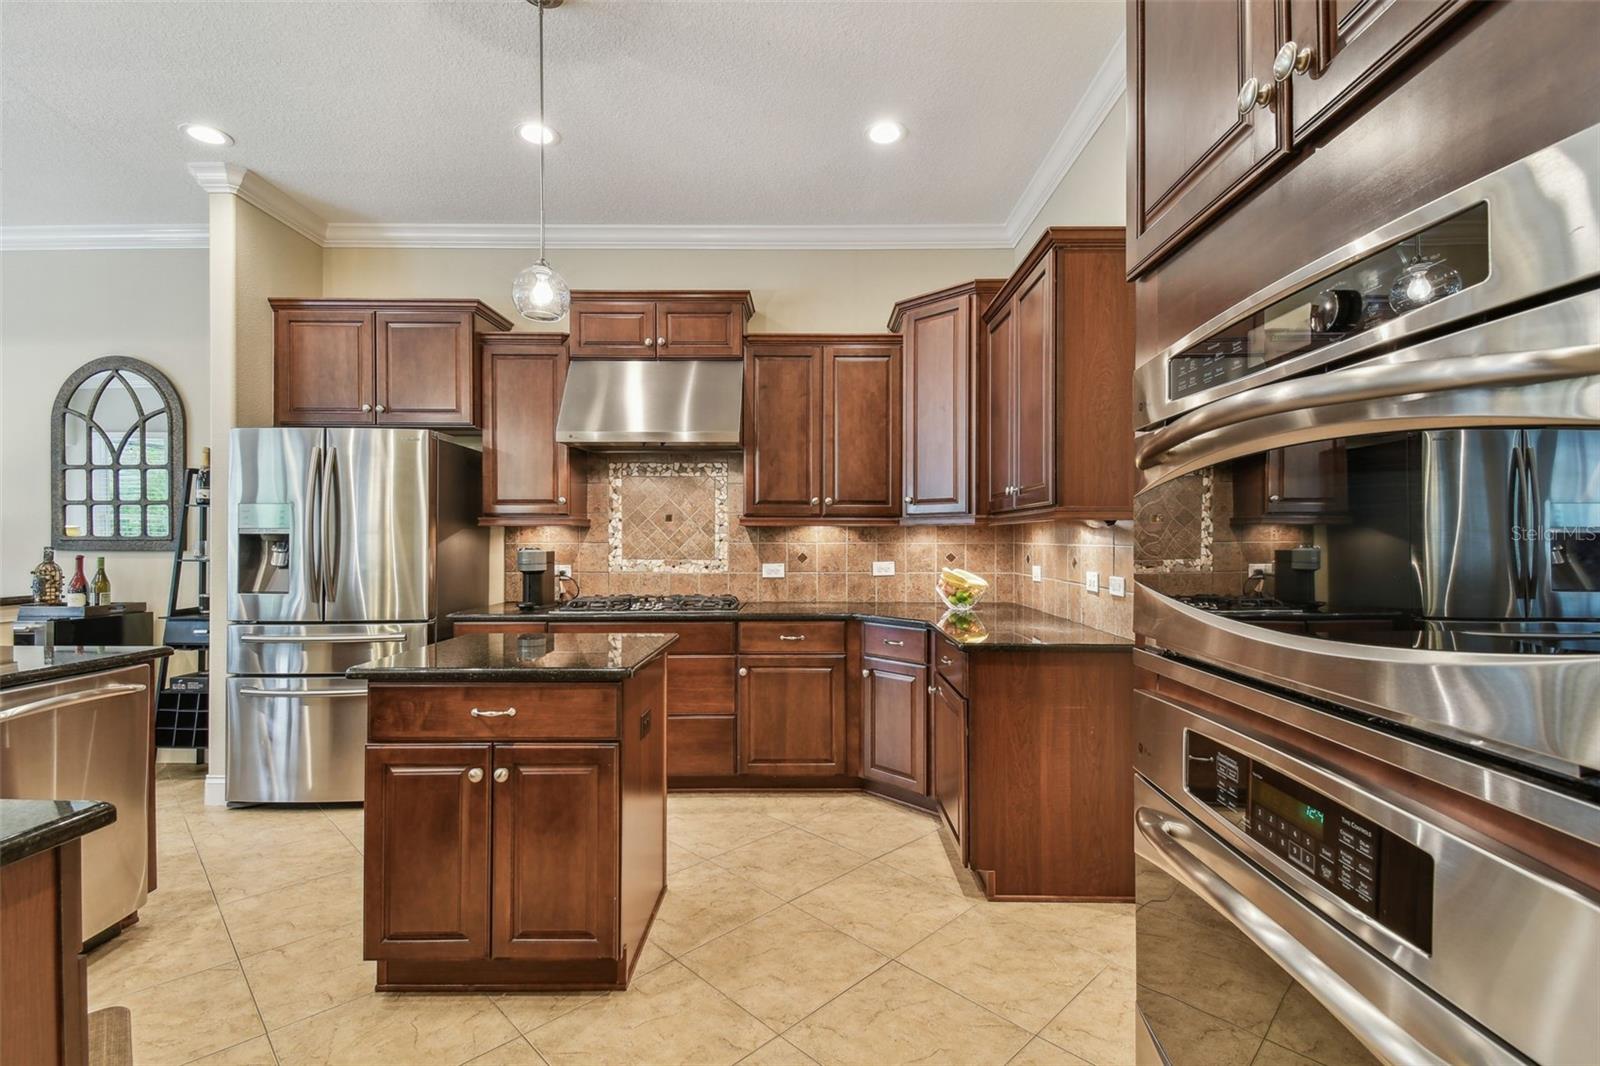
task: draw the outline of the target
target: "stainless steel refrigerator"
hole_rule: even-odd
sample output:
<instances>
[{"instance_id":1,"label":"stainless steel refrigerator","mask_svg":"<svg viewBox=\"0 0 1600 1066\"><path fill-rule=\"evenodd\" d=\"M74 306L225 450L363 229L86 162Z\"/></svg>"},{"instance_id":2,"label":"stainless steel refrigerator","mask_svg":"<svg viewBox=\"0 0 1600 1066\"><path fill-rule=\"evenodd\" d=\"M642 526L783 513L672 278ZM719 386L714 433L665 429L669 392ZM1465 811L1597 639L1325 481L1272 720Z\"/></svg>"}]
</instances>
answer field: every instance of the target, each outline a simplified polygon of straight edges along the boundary
<instances>
[{"instance_id":1,"label":"stainless steel refrigerator","mask_svg":"<svg viewBox=\"0 0 1600 1066\"><path fill-rule=\"evenodd\" d=\"M237 429L231 437L227 735L227 802L232 803L349 802L363 799L366 685L343 677L346 667L448 636L448 614L483 601L488 579L488 532L479 526L481 453L435 432L405 429Z\"/></svg>"}]
</instances>

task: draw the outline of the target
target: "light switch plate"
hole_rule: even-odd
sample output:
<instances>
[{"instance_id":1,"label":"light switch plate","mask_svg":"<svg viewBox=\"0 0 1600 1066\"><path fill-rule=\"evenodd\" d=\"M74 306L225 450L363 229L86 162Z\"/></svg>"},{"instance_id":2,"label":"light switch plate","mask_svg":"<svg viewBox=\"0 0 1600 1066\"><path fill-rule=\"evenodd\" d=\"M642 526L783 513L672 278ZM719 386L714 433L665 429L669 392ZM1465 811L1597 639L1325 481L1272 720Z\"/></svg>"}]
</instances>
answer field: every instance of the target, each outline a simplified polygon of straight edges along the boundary
<instances>
[{"instance_id":1,"label":"light switch plate","mask_svg":"<svg viewBox=\"0 0 1600 1066\"><path fill-rule=\"evenodd\" d=\"M571 578L573 575L572 566L568 564L557 564L555 567L555 576L558 578Z\"/></svg>"},{"instance_id":2,"label":"light switch plate","mask_svg":"<svg viewBox=\"0 0 1600 1066\"><path fill-rule=\"evenodd\" d=\"M1100 590L1099 575L1098 571L1094 570L1087 570L1084 575L1085 591L1091 594L1098 594Z\"/></svg>"},{"instance_id":3,"label":"light switch plate","mask_svg":"<svg viewBox=\"0 0 1600 1066\"><path fill-rule=\"evenodd\" d=\"M1042 565L1034 564L1031 568L1031 577L1033 582L1038 583L1043 581L1043 570Z\"/></svg>"},{"instance_id":4,"label":"light switch plate","mask_svg":"<svg viewBox=\"0 0 1600 1066\"><path fill-rule=\"evenodd\" d=\"M1274 564L1269 562L1259 562L1247 564L1247 576L1273 575L1274 571Z\"/></svg>"},{"instance_id":5,"label":"light switch plate","mask_svg":"<svg viewBox=\"0 0 1600 1066\"><path fill-rule=\"evenodd\" d=\"M1123 597L1126 593L1125 577L1120 576L1113 576L1108 579L1108 588L1111 596L1116 597Z\"/></svg>"},{"instance_id":6,"label":"light switch plate","mask_svg":"<svg viewBox=\"0 0 1600 1066\"><path fill-rule=\"evenodd\" d=\"M893 576L896 571L895 563L892 559L887 561L874 561L872 564L872 576Z\"/></svg>"},{"instance_id":7,"label":"light switch plate","mask_svg":"<svg viewBox=\"0 0 1600 1066\"><path fill-rule=\"evenodd\" d=\"M763 563L761 569L761 576L764 578L785 578L786 568L785 563L779 563Z\"/></svg>"}]
</instances>

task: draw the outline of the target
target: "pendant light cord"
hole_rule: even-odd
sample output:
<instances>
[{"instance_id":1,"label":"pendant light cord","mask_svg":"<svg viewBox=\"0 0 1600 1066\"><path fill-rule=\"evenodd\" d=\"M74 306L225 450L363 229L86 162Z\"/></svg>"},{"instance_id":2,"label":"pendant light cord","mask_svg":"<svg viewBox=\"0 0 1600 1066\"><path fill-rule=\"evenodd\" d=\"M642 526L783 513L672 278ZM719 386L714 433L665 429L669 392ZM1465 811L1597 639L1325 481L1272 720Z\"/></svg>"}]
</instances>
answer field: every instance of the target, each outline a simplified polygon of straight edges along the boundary
<instances>
[{"instance_id":1,"label":"pendant light cord","mask_svg":"<svg viewBox=\"0 0 1600 1066\"><path fill-rule=\"evenodd\" d=\"M534 0L538 9L538 81L539 145L538 188L539 214L539 263L545 263L545 218L544 195L545 169L545 145L548 138L548 128L545 122L544 79L544 0Z\"/></svg>"}]
</instances>

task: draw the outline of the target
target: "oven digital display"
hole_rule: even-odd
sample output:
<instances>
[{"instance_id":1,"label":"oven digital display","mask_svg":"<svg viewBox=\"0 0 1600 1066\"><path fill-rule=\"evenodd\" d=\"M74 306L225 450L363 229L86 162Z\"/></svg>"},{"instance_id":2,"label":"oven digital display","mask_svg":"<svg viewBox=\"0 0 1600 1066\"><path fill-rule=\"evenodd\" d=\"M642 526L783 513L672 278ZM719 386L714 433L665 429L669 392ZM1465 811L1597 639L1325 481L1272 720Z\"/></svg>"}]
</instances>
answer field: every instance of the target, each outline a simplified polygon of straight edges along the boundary
<instances>
[{"instance_id":1,"label":"oven digital display","mask_svg":"<svg viewBox=\"0 0 1600 1066\"><path fill-rule=\"evenodd\" d=\"M1287 775L1191 730L1186 733L1185 784L1188 791L1250 840L1309 877L1328 893L1426 951L1431 949L1433 862L1429 854Z\"/></svg>"}]
</instances>

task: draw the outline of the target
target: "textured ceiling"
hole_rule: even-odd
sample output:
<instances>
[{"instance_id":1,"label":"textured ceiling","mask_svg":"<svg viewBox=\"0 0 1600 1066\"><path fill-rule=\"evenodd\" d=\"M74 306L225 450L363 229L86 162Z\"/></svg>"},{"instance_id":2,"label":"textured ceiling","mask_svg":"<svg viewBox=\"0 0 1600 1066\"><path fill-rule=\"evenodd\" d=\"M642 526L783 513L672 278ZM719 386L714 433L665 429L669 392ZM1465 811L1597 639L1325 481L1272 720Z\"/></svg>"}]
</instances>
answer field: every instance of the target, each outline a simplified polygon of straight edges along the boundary
<instances>
[{"instance_id":1,"label":"textured ceiling","mask_svg":"<svg viewBox=\"0 0 1600 1066\"><path fill-rule=\"evenodd\" d=\"M551 222L632 225L783 225L994 224L1005 218L1116 41L1125 17L1121 0L1029 3L569 2L546 16L549 122L562 138L547 154ZM515 136L515 126L535 115L534 9L521 0L471 2L0 3L0 220L9 225L203 223L206 203L184 164L214 158L254 170L332 222L507 224L532 222L535 150ZM236 146L217 150L192 143L175 129L184 119L214 124L235 136ZM909 128L908 140L885 150L866 141L863 127L880 116L895 116Z\"/></svg>"}]
</instances>

